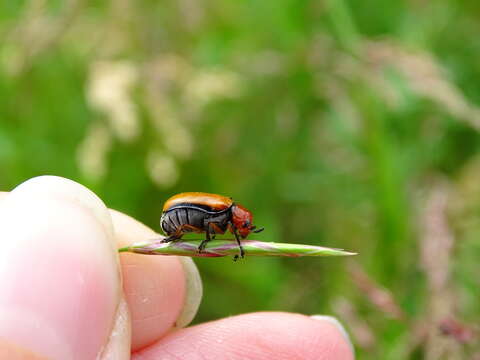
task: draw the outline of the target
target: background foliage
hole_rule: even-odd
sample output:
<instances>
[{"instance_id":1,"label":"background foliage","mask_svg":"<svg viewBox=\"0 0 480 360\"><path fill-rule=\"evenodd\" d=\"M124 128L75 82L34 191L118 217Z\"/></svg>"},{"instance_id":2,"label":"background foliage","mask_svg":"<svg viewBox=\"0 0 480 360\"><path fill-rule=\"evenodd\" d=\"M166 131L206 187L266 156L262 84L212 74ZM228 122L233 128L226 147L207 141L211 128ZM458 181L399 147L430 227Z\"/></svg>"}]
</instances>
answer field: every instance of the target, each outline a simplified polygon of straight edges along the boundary
<instances>
[{"instance_id":1,"label":"background foliage","mask_svg":"<svg viewBox=\"0 0 480 360\"><path fill-rule=\"evenodd\" d=\"M31 176L53 174L73 178L95 190L109 206L131 214L157 230L163 200L180 191L204 191L230 195L254 211L257 224L267 228L257 239L340 247L361 253L354 259L292 259L250 258L234 264L230 259L197 260L205 283L205 296L196 322L248 311L273 310L334 314L346 324L356 344L358 359L455 359L480 357L477 340L479 319L478 292L480 180L480 44L478 33L480 2L464 0L416 1L303 1L281 0L243 1L132 1L32 0L2 2L0 9L0 186L8 190Z\"/></svg>"}]
</instances>

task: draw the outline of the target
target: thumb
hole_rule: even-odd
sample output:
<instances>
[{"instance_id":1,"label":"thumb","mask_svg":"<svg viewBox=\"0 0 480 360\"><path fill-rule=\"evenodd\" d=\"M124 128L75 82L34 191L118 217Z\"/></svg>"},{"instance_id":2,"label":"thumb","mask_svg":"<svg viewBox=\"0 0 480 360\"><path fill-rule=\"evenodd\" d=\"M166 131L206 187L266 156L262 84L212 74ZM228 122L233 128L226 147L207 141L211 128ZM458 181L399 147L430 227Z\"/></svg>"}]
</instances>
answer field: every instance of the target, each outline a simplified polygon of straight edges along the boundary
<instances>
[{"instance_id":1,"label":"thumb","mask_svg":"<svg viewBox=\"0 0 480 360\"><path fill-rule=\"evenodd\" d=\"M125 303L121 301L121 284L110 216L103 202L88 189L70 180L51 176L44 176L29 180L16 188L0 202L0 337L10 350L34 354L26 358L73 359L91 359L102 358L128 359L130 350L129 318Z\"/></svg>"}]
</instances>

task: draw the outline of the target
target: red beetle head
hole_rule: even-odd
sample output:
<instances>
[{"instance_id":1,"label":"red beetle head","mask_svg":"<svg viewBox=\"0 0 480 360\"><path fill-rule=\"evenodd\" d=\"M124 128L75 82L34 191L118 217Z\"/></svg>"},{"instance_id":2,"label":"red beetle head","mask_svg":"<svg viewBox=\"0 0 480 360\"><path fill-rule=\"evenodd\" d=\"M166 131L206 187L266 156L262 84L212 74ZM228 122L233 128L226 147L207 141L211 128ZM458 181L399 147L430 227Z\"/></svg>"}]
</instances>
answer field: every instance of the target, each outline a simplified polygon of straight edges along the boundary
<instances>
[{"instance_id":1,"label":"red beetle head","mask_svg":"<svg viewBox=\"0 0 480 360\"><path fill-rule=\"evenodd\" d=\"M250 211L245 208L242 205L236 204L232 207L232 220L233 224L242 238L246 238L252 231L257 233L263 230L263 228L256 230L256 226L253 225L253 217Z\"/></svg>"}]
</instances>

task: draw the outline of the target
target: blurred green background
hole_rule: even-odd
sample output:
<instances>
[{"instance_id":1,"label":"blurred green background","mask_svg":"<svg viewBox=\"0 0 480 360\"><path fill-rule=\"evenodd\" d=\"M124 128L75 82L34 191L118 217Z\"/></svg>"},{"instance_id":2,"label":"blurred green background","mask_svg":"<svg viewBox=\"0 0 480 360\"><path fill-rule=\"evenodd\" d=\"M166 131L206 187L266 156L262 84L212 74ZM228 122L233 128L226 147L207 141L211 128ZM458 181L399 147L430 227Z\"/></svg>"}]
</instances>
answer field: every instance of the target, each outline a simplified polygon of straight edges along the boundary
<instances>
[{"instance_id":1,"label":"blurred green background","mask_svg":"<svg viewBox=\"0 0 480 360\"><path fill-rule=\"evenodd\" d=\"M7 191L32 176L54 174L71 178L93 189L109 206L136 217L156 230L164 200L181 191L207 191L231 196L254 212L256 224L267 229L254 237L260 240L324 245L360 252L354 260L343 258L286 259L249 257L236 263L229 259L196 259L205 284L205 294L196 322L252 311L275 310L338 316L351 333L359 359L462 359L480 357L477 326L479 322L480 198L480 1L357 1L337 0L315 1L270 0L254 1L133 1L34 0L1 2L0 11L0 186Z\"/></svg>"}]
</instances>

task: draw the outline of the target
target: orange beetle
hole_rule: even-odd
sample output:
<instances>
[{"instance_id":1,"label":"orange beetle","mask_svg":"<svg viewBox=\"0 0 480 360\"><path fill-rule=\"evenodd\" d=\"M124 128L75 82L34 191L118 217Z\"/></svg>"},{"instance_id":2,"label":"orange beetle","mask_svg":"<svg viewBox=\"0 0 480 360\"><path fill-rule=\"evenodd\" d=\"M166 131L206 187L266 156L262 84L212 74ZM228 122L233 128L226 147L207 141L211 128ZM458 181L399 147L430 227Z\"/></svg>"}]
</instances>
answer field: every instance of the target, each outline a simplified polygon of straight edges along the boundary
<instances>
[{"instance_id":1,"label":"orange beetle","mask_svg":"<svg viewBox=\"0 0 480 360\"><path fill-rule=\"evenodd\" d=\"M220 195L198 192L188 192L178 194L170 198L165 202L160 222L161 229L169 236L162 241L168 242L180 239L187 232L206 233L206 239L202 241L199 247L199 252L203 251L208 241L217 234L224 234L228 229L234 235L239 246L240 250L240 256L244 258L244 251L239 238L245 239L251 232L260 233L264 228L258 229L253 224L253 217L250 211L245 208L241 205L234 202L232 198L226 197Z\"/></svg>"}]
</instances>

